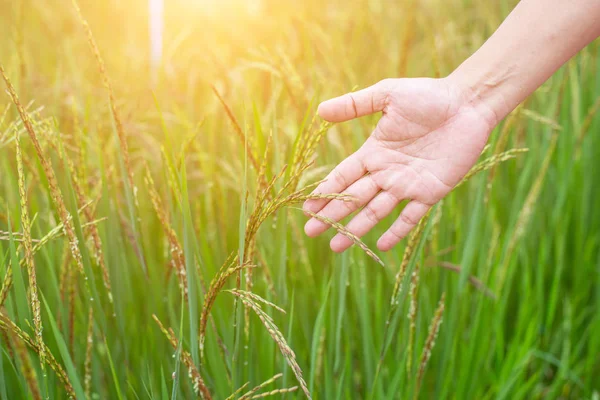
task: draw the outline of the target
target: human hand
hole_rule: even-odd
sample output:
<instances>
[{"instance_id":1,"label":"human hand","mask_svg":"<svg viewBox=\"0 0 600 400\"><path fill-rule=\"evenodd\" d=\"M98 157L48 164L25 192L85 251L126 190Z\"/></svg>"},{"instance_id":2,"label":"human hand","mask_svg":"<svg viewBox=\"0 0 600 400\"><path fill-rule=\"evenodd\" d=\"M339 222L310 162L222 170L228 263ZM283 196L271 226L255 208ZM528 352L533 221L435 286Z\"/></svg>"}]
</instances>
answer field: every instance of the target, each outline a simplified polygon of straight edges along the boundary
<instances>
[{"instance_id":1,"label":"human hand","mask_svg":"<svg viewBox=\"0 0 600 400\"><path fill-rule=\"evenodd\" d=\"M347 225L348 230L358 237L362 237L404 200L410 200L397 219L378 241L377 246L382 251L389 250L405 237L431 207L452 190L475 163L481 153L491 131L498 122L496 114L467 89L452 82L450 78L440 79L417 78L413 79L386 79L368 88L323 102L318 109L319 116L331 122L340 122L382 111L383 115L373 132L360 149L340 163L315 190L315 193L345 193L353 197L354 201L316 199L308 200L304 205L304 209L336 221L340 220L361 209ZM330 226L312 217L305 226L306 235L313 237L325 232ZM339 233L330 242L331 250L341 253L354 243Z\"/></svg>"}]
</instances>

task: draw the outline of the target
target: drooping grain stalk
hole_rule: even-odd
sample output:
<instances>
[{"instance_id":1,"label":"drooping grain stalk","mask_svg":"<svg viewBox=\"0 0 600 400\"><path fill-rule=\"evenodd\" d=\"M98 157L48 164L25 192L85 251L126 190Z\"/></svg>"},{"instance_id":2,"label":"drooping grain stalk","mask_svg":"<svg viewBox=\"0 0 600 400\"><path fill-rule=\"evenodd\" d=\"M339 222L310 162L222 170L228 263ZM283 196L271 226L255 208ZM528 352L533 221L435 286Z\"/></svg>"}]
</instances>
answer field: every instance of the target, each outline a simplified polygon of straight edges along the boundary
<instances>
[{"instance_id":1,"label":"drooping grain stalk","mask_svg":"<svg viewBox=\"0 0 600 400\"><path fill-rule=\"evenodd\" d=\"M476 164L455 187L453 191L465 183L475 175L483 171L488 170L505 161L515 158L518 154L526 152L530 150L526 148L516 148L504 152L499 154L496 154Z\"/></svg>"},{"instance_id":2,"label":"drooping grain stalk","mask_svg":"<svg viewBox=\"0 0 600 400\"><path fill-rule=\"evenodd\" d=\"M25 252L25 263L27 268L29 280L29 293L35 331L36 342L40 350L40 362L42 371L44 371L45 360L43 338L42 334L43 330L41 316L36 273L33 255L33 248L31 236L31 227L29 218L27 196L25 190L25 177L23 167L19 136L15 135L16 152L18 176L18 183L20 199L21 213L21 218L23 233L23 245Z\"/></svg>"},{"instance_id":3,"label":"drooping grain stalk","mask_svg":"<svg viewBox=\"0 0 600 400\"><path fill-rule=\"evenodd\" d=\"M41 248L51 240L65 233L64 226L61 222L49 232L32 247L33 254L37 253ZM9 264L9 268L7 268L0 291L0 306L4 305L13 282L12 264ZM88 228L88 227L106 219L105 217L82 225L82 228ZM20 266L25 267L25 259L20 259ZM88 203L78 210L80 212L91 203Z\"/></svg>"},{"instance_id":4,"label":"drooping grain stalk","mask_svg":"<svg viewBox=\"0 0 600 400\"><path fill-rule=\"evenodd\" d=\"M321 215L312 212L307 210L303 210L303 211L319 221L329 225L335 229L339 233L351 240L354 244L361 248L367 255L383 266L386 266L381 259L363 242L355 235L351 232L343 225L331 219Z\"/></svg>"},{"instance_id":5,"label":"drooping grain stalk","mask_svg":"<svg viewBox=\"0 0 600 400\"><path fill-rule=\"evenodd\" d=\"M251 143L248 141L246 136L235 116L230 108L214 85L211 85L212 90L225 110L226 114L231 122L235 132L245 147L246 156L247 156L253 167L257 171L259 171L260 167L256 157L253 152Z\"/></svg>"},{"instance_id":6,"label":"drooping grain stalk","mask_svg":"<svg viewBox=\"0 0 600 400\"><path fill-rule=\"evenodd\" d=\"M148 192L149 192L151 202L166 235L169 243L172 262L175 268L179 282L180 289L184 295L185 302L188 300L188 288L186 266L185 256L182 247L176 234L170 223L168 214L157 191L148 166L146 166L146 175L145 180Z\"/></svg>"},{"instance_id":7,"label":"drooping grain stalk","mask_svg":"<svg viewBox=\"0 0 600 400\"><path fill-rule=\"evenodd\" d=\"M250 296L245 292L237 290L230 290L229 292L240 299L243 305L253 310L257 315L267 330L269 334L276 343L299 383L303 391L308 398L310 400L311 396L303 376L302 371L297 362L295 354L286 341L283 335L270 316L266 313L264 311L256 301L256 295ZM264 305L269 303L265 300L263 300Z\"/></svg>"},{"instance_id":8,"label":"drooping grain stalk","mask_svg":"<svg viewBox=\"0 0 600 400\"><path fill-rule=\"evenodd\" d=\"M45 173L49 186L50 194L62 223L66 235L69 241L72 254L81 275L85 277L85 272L82 257L79 248L79 244L70 215L63 200L62 194L59 188L55 173L49 161L46 157L39 142L28 114L22 106L16 93L2 66L0 66L0 72L6 84L10 96L18 111L20 116L34 146ZM85 279L87 291L91 293L89 285Z\"/></svg>"},{"instance_id":9,"label":"drooping grain stalk","mask_svg":"<svg viewBox=\"0 0 600 400\"><path fill-rule=\"evenodd\" d=\"M239 400L246 400L250 399L258 392L265 387L269 385L275 381L283 376L283 374L282 373L278 373L271 378L260 384L255 387L240 397Z\"/></svg>"},{"instance_id":10,"label":"drooping grain stalk","mask_svg":"<svg viewBox=\"0 0 600 400\"><path fill-rule=\"evenodd\" d=\"M41 400L42 398L39 387L35 370L33 367L30 357L24 342L17 337L15 337L15 333L9 332L13 337L12 341L14 344L18 358L20 362L20 367L21 373L34 400Z\"/></svg>"},{"instance_id":11,"label":"drooping grain stalk","mask_svg":"<svg viewBox=\"0 0 600 400\"><path fill-rule=\"evenodd\" d=\"M407 242L401 263L395 278L395 282L390 302L390 308L386 320L383 336L383 340L381 348L374 381L376 382L379 376L388 347L387 344L389 338L392 333L391 328L393 318L399 306L399 300L400 292L403 287L404 278L413 254L417 246L420 242L424 229L427 224L431 211L430 209L426 214L419 222L416 227L410 234Z\"/></svg>"},{"instance_id":12,"label":"drooping grain stalk","mask_svg":"<svg viewBox=\"0 0 600 400\"><path fill-rule=\"evenodd\" d=\"M225 399L226 400L232 400L236 399L237 395L241 393L249 384L251 382L246 382L232 393L232 394Z\"/></svg>"},{"instance_id":13,"label":"drooping grain stalk","mask_svg":"<svg viewBox=\"0 0 600 400\"><path fill-rule=\"evenodd\" d=\"M442 318L445 307L445 291L442 295L429 328L428 334L421 357L416 382L416 387L413 399L417 400L422 383L426 367L431 356L432 351L442 322Z\"/></svg>"},{"instance_id":14,"label":"drooping grain stalk","mask_svg":"<svg viewBox=\"0 0 600 400\"><path fill-rule=\"evenodd\" d=\"M37 343L29 337L29 335L22 330L11 320L4 313L0 312L0 328L13 336L16 340L20 340L33 350L39 355L40 351ZM45 355L47 363L56 374L63 385L69 397L75 398L75 393L66 373L54 357L50 350L44 345L44 350L43 351Z\"/></svg>"},{"instance_id":15,"label":"drooping grain stalk","mask_svg":"<svg viewBox=\"0 0 600 400\"><path fill-rule=\"evenodd\" d=\"M251 399L257 399L278 395L283 395L288 394L294 392L298 389L298 386L293 386L295 387L277 389L273 390L272 391L259 394L252 396Z\"/></svg>"},{"instance_id":16,"label":"drooping grain stalk","mask_svg":"<svg viewBox=\"0 0 600 400\"><path fill-rule=\"evenodd\" d=\"M231 254L212 280L205 297L201 313L199 328L199 346L201 358L203 358L204 352L204 344L207 324L212 307L218 295L227 282L229 278L237 273L241 270L247 268L252 268L255 266L248 264L238 265L238 257Z\"/></svg>"},{"instance_id":17,"label":"drooping grain stalk","mask_svg":"<svg viewBox=\"0 0 600 400\"><path fill-rule=\"evenodd\" d=\"M203 379L195 365L190 354L186 351L182 350L180 356L181 360L188 369L189 376L193 384L194 392L204 400L211 400L212 398L210 392L206 386ZM167 338L173 349L177 351L179 344L176 337L171 329L166 329L160 321L157 316L153 314L153 318L163 333Z\"/></svg>"},{"instance_id":18,"label":"drooping grain stalk","mask_svg":"<svg viewBox=\"0 0 600 400\"><path fill-rule=\"evenodd\" d=\"M137 197L133 178L133 174L128 147L127 138L123 126L122 121L110 79L106 70L105 64L98 47L89 24L83 15L77 1L73 0L72 3L75 9L80 22L82 25L87 36L88 43L96 61L102 80L103 85L108 95L109 103L113 119L115 124L118 137L123 156L125 166L130 187L137 202Z\"/></svg>"},{"instance_id":19,"label":"drooping grain stalk","mask_svg":"<svg viewBox=\"0 0 600 400\"><path fill-rule=\"evenodd\" d=\"M103 283L107 293L108 300L114 310L114 308L110 277L103 253L102 242L97 226L91 225L89 229L90 236L92 240L94 257L98 266L99 266ZM71 160L66 151L58 153L62 154L70 171L71 179L78 203L84 205L87 201L80 179L78 171ZM86 207L83 211L85 217L88 222L95 220L94 210L90 207Z\"/></svg>"}]
</instances>

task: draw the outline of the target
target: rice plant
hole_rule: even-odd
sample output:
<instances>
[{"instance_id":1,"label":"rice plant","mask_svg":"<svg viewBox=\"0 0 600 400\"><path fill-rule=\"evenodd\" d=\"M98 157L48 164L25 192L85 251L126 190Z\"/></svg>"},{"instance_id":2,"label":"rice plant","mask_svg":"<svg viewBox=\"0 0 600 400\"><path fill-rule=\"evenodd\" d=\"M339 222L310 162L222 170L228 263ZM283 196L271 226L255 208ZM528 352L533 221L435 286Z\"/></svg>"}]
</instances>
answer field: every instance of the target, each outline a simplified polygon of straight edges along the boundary
<instances>
[{"instance_id":1,"label":"rice plant","mask_svg":"<svg viewBox=\"0 0 600 400\"><path fill-rule=\"evenodd\" d=\"M496 128L478 162L445 200L433 207L408 237L388 253L376 250L375 244L405 204L363 238L351 233L342 222L300 210L305 200L331 200L351 206L356 199L347 193L313 193L334 165L357 149L374 129L377 115L335 125L318 119L318 102L387 77L445 76L485 40L517 2L328 0L291 3L271 0L153 2L150 16L146 0L97 2L82 0L56 3L0 0L0 88L0 399L344 399L597 398L600 394L600 189L593 178L600 158L598 44L593 42ZM300 228L312 216L354 243L344 254L331 253L326 239L307 239Z\"/></svg>"}]
</instances>

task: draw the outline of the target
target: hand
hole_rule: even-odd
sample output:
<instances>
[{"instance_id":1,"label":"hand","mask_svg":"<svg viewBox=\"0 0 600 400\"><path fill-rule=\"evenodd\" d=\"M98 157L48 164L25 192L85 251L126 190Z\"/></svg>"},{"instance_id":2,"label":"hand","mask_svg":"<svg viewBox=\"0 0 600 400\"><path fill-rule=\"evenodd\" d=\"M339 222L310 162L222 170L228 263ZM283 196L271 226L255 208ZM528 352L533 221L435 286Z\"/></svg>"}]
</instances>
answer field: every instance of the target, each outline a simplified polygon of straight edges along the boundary
<instances>
[{"instance_id":1,"label":"hand","mask_svg":"<svg viewBox=\"0 0 600 400\"><path fill-rule=\"evenodd\" d=\"M368 88L323 102L317 110L321 117L332 122L341 122L377 112L384 113L373 132L360 149L339 164L316 189L315 193L347 193L356 200L349 202L338 200L309 200L304 204L304 209L338 221L360 209L346 228L358 237L362 237L404 200L409 200L397 219L378 241L377 246L382 251L389 250L407 235L432 206L450 192L476 162L493 128L498 122L495 114L468 91L451 82L450 78L440 79L419 78L415 79L387 79ZM305 231L308 236L314 237L326 231L330 226L312 217L306 224ZM330 242L332 251L341 252L351 246L353 242L339 233Z\"/></svg>"}]
</instances>

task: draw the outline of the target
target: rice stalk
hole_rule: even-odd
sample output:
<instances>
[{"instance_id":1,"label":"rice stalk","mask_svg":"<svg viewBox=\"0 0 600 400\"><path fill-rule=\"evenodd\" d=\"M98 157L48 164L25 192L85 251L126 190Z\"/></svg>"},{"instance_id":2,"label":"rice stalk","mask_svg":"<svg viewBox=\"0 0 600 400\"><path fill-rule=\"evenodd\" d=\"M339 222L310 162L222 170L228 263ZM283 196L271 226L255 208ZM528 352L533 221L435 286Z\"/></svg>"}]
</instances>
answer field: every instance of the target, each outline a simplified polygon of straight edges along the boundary
<instances>
[{"instance_id":1,"label":"rice stalk","mask_svg":"<svg viewBox=\"0 0 600 400\"><path fill-rule=\"evenodd\" d=\"M454 187L453 191L464 184L471 178L478 173L483 171L488 170L505 161L515 158L518 154L527 152L530 150L526 148L515 148L492 156L478 163L473 167L471 169L458 184Z\"/></svg>"},{"instance_id":2,"label":"rice stalk","mask_svg":"<svg viewBox=\"0 0 600 400\"><path fill-rule=\"evenodd\" d=\"M247 307L253 310L257 315L267 330L269 334L276 343L291 369L308 399L311 399L311 396L303 376L301 369L297 363L295 354L286 341L283 335L278 328L271 317L266 313L254 299L254 297L247 296L246 294L239 291L230 290L229 292L238 298Z\"/></svg>"},{"instance_id":3,"label":"rice stalk","mask_svg":"<svg viewBox=\"0 0 600 400\"><path fill-rule=\"evenodd\" d=\"M17 109L25 127L33 143L39 159L41 163L48 181L51 197L60 217L66 235L69 241L72 254L80 273L85 277L85 273L81 253L79 249L79 244L71 218L63 199L53 168L44 153L39 142L30 119L27 113L21 104L15 90L7 76L2 66L0 66L0 72L6 84L10 96ZM87 280L85 280L88 293L92 293Z\"/></svg>"},{"instance_id":4,"label":"rice stalk","mask_svg":"<svg viewBox=\"0 0 600 400\"><path fill-rule=\"evenodd\" d=\"M538 122L549 127L554 130L561 131L563 128L559 123L552 119L542 115L532 110L527 109L523 108L520 113L533 121Z\"/></svg>"},{"instance_id":5,"label":"rice stalk","mask_svg":"<svg viewBox=\"0 0 600 400\"><path fill-rule=\"evenodd\" d=\"M21 373L34 400L41 400L42 398L38 384L35 369L33 368L31 360L29 354L25 345L22 341L15 337L14 338L14 333L11 332L13 336L13 341L20 364Z\"/></svg>"},{"instance_id":6,"label":"rice stalk","mask_svg":"<svg viewBox=\"0 0 600 400\"><path fill-rule=\"evenodd\" d=\"M182 350L180 356L181 360L188 369L189 376L193 384L194 392L204 400L211 400L212 398L210 392L206 386L203 379L195 365L190 354L186 351ZM177 351L179 347L178 340L171 329L166 329L160 321L157 316L153 314L153 318L175 351Z\"/></svg>"},{"instance_id":7,"label":"rice stalk","mask_svg":"<svg viewBox=\"0 0 600 400\"><path fill-rule=\"evenodd\" d=\"M75 305L76 295L78 290L76 276L74 268L69 268L67 272L66 280L68 296L69 296L68 305L68 330L69 334L68 339L68 348L70 353L73 358L74 356L75 332Z\"/></svg>"},{"instance_id":8,"label":"rice stalk","mask_svg":"<svg viewBox=\"0 0 600 400\"><path fill-rule=\"evenodd\" d=\"M148 166L146 164L146 175L145 180L148 192L149 192L151 202L166 235L169 243L172 262L176 270L180 289L184 295L185 302L188 300L188 290L186 266L185 256L182 247L176 234L170 223L168 214L162 202L162 200L156 188Z\"/></svg>"},{"instance_id":9,"label":"rice stalk","mask_svg":"<svg viewBox=\"0 0 600 400\"><path fill-rule=\"evenodd\" d=\"M62 222L48 232L44 237L37 241L32 250L33 254L37 253L41 248L51 240L65 233ZM0 291L0 306L4 305L13 282L12 264L8 264L10 268L7 268ZM106 219L107 218L102 218L82 225L82 228L86 228ZM20 259L20 266L25 267L25 259ZM90 204L90 202L82 207L79 212Z\"/></svg>"},{"instance_id":10,"label":"rice stalk","mask_svg":"<svg viewBox=\"0 0 600 400\"><path fill-rule=\"evenodd\" d=\"M234 130L238 137L244 145L246 154L253 167L256 171L260 171L260 166L255 155L253 154L252 145L248 142L245 134L235 116L230 108L214 85L210 85L214 93L223 107L226 113L234 128Z\"/></svg>"},{"instance_id":11,"label":"rice stalk","mask_svg":"<svg viewBox=\"0 0 600 400\"><path fill-rule=\"evenodd\" d=\"M392 308L395 310L394 306L398 306L398 297L406 272L408 266L415 249L419 242L430 215L430 211L428 211L426 215L420 220L416 228L412 232L407 242L401 263L398 271L395 277L395 282L392 294L391 301Z\"/></svg>"},{"instance_id":12,"label":"rice stalk","mask_svg":"<svg viewBox=\"0 0 600 400\"><path fill-rule=\"evenodd\" d=\"M418 306L419 273L419 264L417 264L412 274L409 292L410 300L408 316L409 322L409 335L407 347L407 351L406 372L407 370L408 380L412 374L414 345L416 330Z\"/></svg>"},{"instance_id":13,"label":"rice stalk","mask_svg":"<svg viewBox=\"0 0 600 400\"><path fill-rule=\"evenodd\" d=\"M431 356L432 351L442 322L442 318L445 307L445 291L442 295L429 328L428 334L421 357L416 382L416 390L413 398L417 400L422 383L426 367Z\"/></svg>"},{"instance_id":14,"label":"rice stalk","mask_svg":"<svg viewBox=\"0 0 600 400\"><path fill-rule=\"evenodd\" d=\"M232 394L225 399L226 400L234 400L238 394L242 392L249 384L251 382L246 382L232 393Z\"/></svg>"},{"instance_id":15,"label":"rice stalk","mask_svg":"<svg viewBox=\"0 0 600 400\"><path fill-rule=\"evenodd\" d=\"M110 79L106 70L105 64L98 47L89 24L83 15L77 1L71 0L80 22L82 25L87 36L88 43L97 63L104 87L107 92L111 111L114 120L119 141L130 187L133 192L135 201L137 205L137 192L135 188L127 140L122 123L122 121Z\"/></svg>"},{"instance_id":16,"label":"rice stalk","mask_svg":"<svg viewBox=\"0 0 600 400\"><path fill-rule=\"evenodd\" d=\"M257 399L278 395L283 395L294 392L298 389L298 386L293 386L295 387L277 389L273 390L272 391L259 394L253 396L251 399Z\"/></svg>"},{"instance_id":17,"label":"rice stalk","mask_svg":"<svg viewBox=\"0 0 600 400\"><path fill-rule=\"evenodd\" d=\"M262 389L275 381L283 376L283 374L282 373L278 373L269 379L258 385L240 397L239 400L247 400L251 398L254 394L258 392Z\"/></svg>"},{"instance_id":18,"label":"rice stalk","mask_svg":"<svg viewBox=\"0 0 600 400\"><path fill-rule=\"evenodd\" d=\"M302 210L307 214L316 219L333 227L339 233L351 240L355 244L359 247L370 257L380 264L380 265L385 266L382 260L365 244L360 239L341 224L329 218L319 215L307 210Z\"/></svg>"},{"instance_id":19,"label":"rice stalk","mask_svg":"<svg viewBox=\"0 0 600 400\"><path fill-rule=\"evenodd\" d=\"M21 218L23 233L23 245L25 252L25 262L27 269L29 280L29 293L31 304L30 304L33 315L36 341L40 350L40 362L42 371L44 371L45 358L42 332L43 332L40 307L40 302L38 296L38 290L36 273L33 255L33 248L31 236L31 226L28 211L27 196L25 190L25 177L23 169L22 156L19 136L16 134L15 139L18 176L18 183L20 199L21 213Z\"/></svg>"},{"instance_id":20,"label":"rice stalk","mask_svg":"<svg viewBox=\"0 0 600 400\"><path fill-rule=\"evenodd\" d=\"M222 266L211 282L211 283L204 299L199 326L199 346L201 357L203 359L204 351L204 344L207 324L210 312L218 295L227 282L228 278L234 275L240 271L247 268L254 268L254 265L248 264L238 264L238 256L231 255Z\"/></svg>"},{"instance_id":21,"label":"rice stalk","mask_svg":"<svg viewBox=\"0 0 600 400\"><path fill-rule=\"evenodd\" d=\"M554 134L550 141L548 149L536 179L528 194L524 204L517 218L517 223L508 243L506 254L502 265L499 271L498 287L498 291L502 290L506 276L506 274L511 257L516 245L521 237L524 233L529 221L534 205L537 200L539 195L556 146L558 135Z\"/></svg>"},{"instance_id":22,"label":"rice stalk","mask_svg":"<svg viewBox=\"0 0 600 400\"><path fill-rule=\"evenodd\" d=\"M89 229L89 233L92 240L94 257L98 266L99 266L103 282L110 304L114 308L110 277L103 253L102 242L98 229L96 225L91 225ZM65 150L62 153L69 169L74 190L79 204L83 204L87 203L86 197L83 191L82 185L80 182L80 173L75 167L72 161ZM85 217L88 222L93 221L95 217L93 209L86 207L83 211Z\"/></svg>"},{"instance_id":23,"label":"rice stalk","mask_svg":"<svg viewBox=\"0 0 600 400\"><path fill-rule=\"evenodd\" d=\"M22 330L2 312L0 312L0 328L10 334L14 335L15 339L21 341L33 350L39 355L40 350L37 343L29 337L29 335ZM63 385L67 393L70 398L75 398L75 394L72 386L65 372L61 366L56 360L50 350L44 344L44 353L48 364L55 373Z\"/></svg>"},{"instance_id":24,"label":"rice stalk","mask_svg":"<svg viewBox=\"0 0 600 400\"><path fill-rule=\"evenodd\" d=\"M587 134L592 123L597 114L600 109L600 96L598 96L588 110L588 111L581 126L581 128L578 134L577 147L577 151L580 151L581 147L586 135Z\"/></svg>"},{"instance_id":25,"label":"rice stalk","mask_svg":"<svg viewBox=\"0 0 600 400\"><path fill-rule=\"evenodd\" d=\"M93 308L90 306L88 314L88 325L86 351L85 355L84 368L84 388L86 399L89 400L91 399L92 368L92 360L93 338Z\"/></svg>"}]
</instances>

